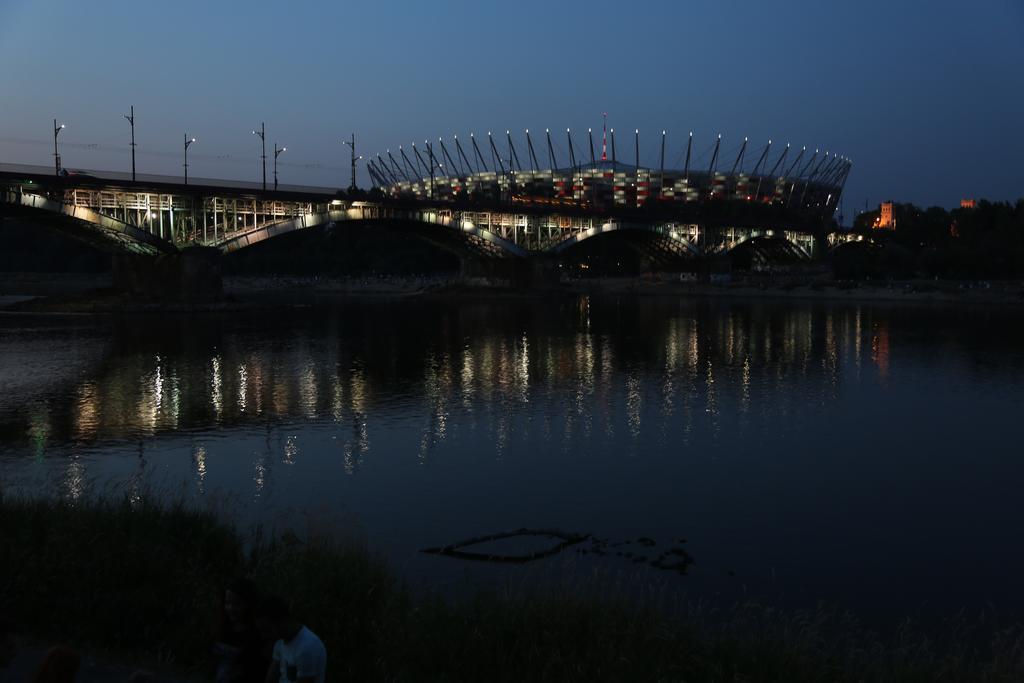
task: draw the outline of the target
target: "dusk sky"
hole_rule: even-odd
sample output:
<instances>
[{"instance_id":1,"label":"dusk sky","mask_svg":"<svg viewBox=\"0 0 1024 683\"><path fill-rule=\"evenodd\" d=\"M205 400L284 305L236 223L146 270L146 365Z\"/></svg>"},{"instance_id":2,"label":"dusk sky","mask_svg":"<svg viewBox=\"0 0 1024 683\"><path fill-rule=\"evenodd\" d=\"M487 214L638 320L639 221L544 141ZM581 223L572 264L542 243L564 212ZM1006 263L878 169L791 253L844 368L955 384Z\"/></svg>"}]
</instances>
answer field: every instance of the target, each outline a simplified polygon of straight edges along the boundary
<instances>
[{"instance_id":1,"label":"dusk sky","mask_svg":"<svg viewBox=\"0 0 1024 683\"><path fill-rule=\"evenodd\" d=\"M354 131L363 155L457 134L555 130L562 151L567 126L582 137L608 111L609 125L629 135L619 138L620 157L633 157L632 129L641 129L641 161L657 166L660 131L668 129L667 165L681 166L687 133L692 130L701 160L721 132L725 159L733 158L745 135L758 150L769 140L839 153L855 162L845 192L846 217L883 199L953 206L964 196L1011 200L1024 196L1024 6L1021 0L788 1L771 3L669 2L351 2L154 3L0 0L0 162L52 165L52 118L69 125L59 138L65 167L129 170L128 124L121 116L135 105L139 172L181 174L181 141L186 132L200 141L190 150L190 176L259 179L259 141L250 131L266 121L268 150L275 141L289 148L280 159L281 182L336 186L348 185L348 150L339 141ZM370 184L361 166L360 183Z\"/></svg>"}]
</instances>

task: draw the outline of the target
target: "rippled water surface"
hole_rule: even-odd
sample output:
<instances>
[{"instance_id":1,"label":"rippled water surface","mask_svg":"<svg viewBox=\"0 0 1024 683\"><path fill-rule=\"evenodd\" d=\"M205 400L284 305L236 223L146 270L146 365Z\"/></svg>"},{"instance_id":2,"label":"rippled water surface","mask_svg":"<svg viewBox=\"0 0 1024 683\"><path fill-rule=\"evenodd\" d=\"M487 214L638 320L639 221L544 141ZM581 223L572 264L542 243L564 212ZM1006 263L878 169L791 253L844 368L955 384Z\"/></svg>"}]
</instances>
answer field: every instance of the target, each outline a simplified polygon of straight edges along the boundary
<instances>
[{"instance_id":1,"label":"rippled water surface","mask_svg":"<svg viewBox=\"0 0 1024 683\"><path fill-rule=\"evenodd\" d=\"M344 520L411 577L431 582L458 581L467 568L455 560L417 555L416 549L517 527L554 527L621 540L651 537L663 548L682 539L696 562L687 576L670 575L613 557L576 556L577 570L606 569L644 580L645 572L700 595L749 596L805 605L823 599L868 610L996 606L1011 610L1024 609L1024 550L1020 541L1024 456L1019 440L1024 396L1024 337L1015 312L816 303L690 302L656 298L324 303L286 311L227 315L140 315L106 319L0 316L0 480L4 488L76 497L112 487L130 493L153 485L204 501L223 500L243 520Z\"/></svg>"}]
</instances>

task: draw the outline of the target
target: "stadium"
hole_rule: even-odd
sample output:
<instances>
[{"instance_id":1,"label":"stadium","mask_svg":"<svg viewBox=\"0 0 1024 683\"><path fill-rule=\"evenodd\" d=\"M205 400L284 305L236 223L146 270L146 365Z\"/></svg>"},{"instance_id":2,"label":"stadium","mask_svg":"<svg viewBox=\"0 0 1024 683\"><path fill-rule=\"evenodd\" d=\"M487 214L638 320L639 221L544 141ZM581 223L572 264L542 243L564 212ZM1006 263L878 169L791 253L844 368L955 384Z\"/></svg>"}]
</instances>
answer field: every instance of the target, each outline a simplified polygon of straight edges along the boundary
<instances>
[{"instance_id":1,"label":"stadium","mask_svg":"<svg viewBox=\"0 0 1024 683\"><path fill-rule=\"evenodd\" d=\"M712 202L746 202L785 208L803 223L809 218L827 219L836 211L851 164L847 158L826 152L792 149L789 144L774 150L771 142L753 151L745 138L735 157L725 159L720 135L710 150L697 159L692 132L688 138L682 168L668 168L665 164L666 133L662 132L660 164L654 168L640 165L639 131L634 131L633 164L617 158L614 130L602 136L601 154L596 156L592 132L588 131L588 146L580 150L567 129L564 147L555 145L549 130L544 133L543 159L538 159L537 146L527 129L518 149L509 130L501 149L490 132L482 144L473 134L465 146L456 135L448 145L444 140L387 153L369 161L368 170L375 186L391 197L421 200L550 207L610 213L626 210L679 207Z\"/></svg>"}]
</instances>

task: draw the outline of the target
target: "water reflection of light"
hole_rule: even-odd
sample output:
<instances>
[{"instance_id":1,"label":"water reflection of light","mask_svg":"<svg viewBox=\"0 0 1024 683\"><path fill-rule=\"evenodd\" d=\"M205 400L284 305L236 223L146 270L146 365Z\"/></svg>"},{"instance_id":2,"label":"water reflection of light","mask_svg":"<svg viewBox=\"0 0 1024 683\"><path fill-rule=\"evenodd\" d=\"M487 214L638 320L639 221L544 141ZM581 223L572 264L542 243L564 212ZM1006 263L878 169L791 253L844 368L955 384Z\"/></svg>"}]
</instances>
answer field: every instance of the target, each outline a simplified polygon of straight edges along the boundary
<instances>
[{"instance_id":1,"label":"water reflection of light","mask_svg":"<svg viewBox=\"0 0 1024 683\"><path fill-rule=\"evenodd\" d=\"M714 435L717 436L718 432L718 416L717 393L715 385L714 369L711 360L708 358L706 368L706 405L705 409L711 420L711 427Z\"/></svg>"},{"instance_id":2,"label":"water reflection of light","mask_svg":"<svg viewBox=\"0 0 1024 683\"><path fill-rule=\"evenodd\" d=\"M350 378L349 398L350 408L353 413L362 414L366 412L367 390L367 383L363 372L360 367L354 368Z\"/></svg>"},{"instance_id":3,"label":"water reflection of light","mask_svg":"<svg viewBox=\"0 0 1024 683\"><path fill-rule=\"evenodd\" d=\"M266 464L261 457L255 461L254 467L254 474L253 478L255 486L255 496L257 497L261 496L267 483L268 473L268 469Z\"/></svg>"},{"instance_id":4,"label":"water reflection of light","mask_svg":"<svg viewBox=\"0 0 1024 683\"><path fill-rule=\"evenodd\" d=\"M286 439L284 453L284 463L288 465L295 465L296 457L299 451L296 435L289 435Z\"/></svg>"},{"instance_id":5,"label":"water reflection of light","mask_svg":"<svg viewBox=\"0 0 1024 683\"><path fill-rule=\"evenodd\" d=\"M50 417L48 409L45 404L38 404L30 410L29 426L28 430L34 453L37 458L42 458L46 451L47 441L51 431Z\"/></svg>"},{"instance_id":6,"label":"water reflection of light","mask_svg":"<svg viewBox=\"0 0 1024 683\"><path fill-rule=\"evenodd\" d=\"M741 392L740 409L741 413L746 413L749 411L750 403L751 366L749 356L744 359L742 368L741 383Z\"/></svg>"},{"instance_id":7,"label":"water reflection of light","mask_svg":"<svg viewBox=\"0 0 1024 683\"><path fill-rule=\"evenodd\" d=\"M78 389L74 410L74 435L77 440L92 440L96 436L99 420L99 403L97 385L93 382L87 382Z\"/></svg>"},{"instance_id":8,"label":"water reflection of light","mask_svg":"<svg viewBox=\"0 0 1024 683\"><path fill-rule=\"evenodd\" d=\"M631 433L634 439L639 438L640 434L642 397L640 391L640 379L634 372L627 376L627 418Z\"/></svg>"},{"instance_id":9,"label":"water reflection of light","mask_svg":"<svg viewBox=\"0 0 1024 683\"><path fill-rule=\"evenodd\" d=\"M272 378L273 386L271 400L271 407L273 414L279 416L288 414L290 406L290 389L284 378L275 376Z\"/></svg>"},{"instance_id":10,"label":"water reflection of light","mask_svg":"<svg viewBox=\"0 0 1024 683\"><path fill-rule=\"evenodd\" d=\"M431 359L427 366L424 381L425 396L430 416L428 427L432 435L431 443L442 442L446 437L447 433L449 412L448 405L448 396L451 384L451 360L449 354L445 353L440 359Z\"/></svg>"},{"instance_id":11,"label":"water reflection of light","mask_svg":"<svg viewBox=\"0 0 1024 683\"><path fill-rule=\"evenodd\" d=\"M460 376L460 381L462 392L462 405L467 411L472 411L474 402L474 381L475 377L474 366L474 357L472 352L467 344L463 350L462 359L462 364Z\"/></svg>"},{"instance_id":12,"label":"water reflection of light","mask_svg":"<svg viewBox=\"0 0 1024 683\"><path fill-rule=\"evenodd\" d=\"M163 370L163 359L157 354L154 358L154 368L152 373L142 377L142 395L138 405L138 415L139 425L144 432L154 433L159 422L163 398L164 385Z\"/></svg>"},{"instance_id":13,"label":"water reflection of light","mask_svg":"<svg viewBox=\"0 0 1024 683\"><path fill-rule=\"evenodd\" d=\"M522 336L519 351L519 355L516 370L516 383L518 390L520 402L524 403L529 402L529 379L530 353L529 342L525 332Z\"/></svg>"},{"instance_id":14,"label":"water reflection of light","mask_svg":"<svg viewBox=\"0 0 1024 683\"><path fill-rule=\"evenodd\" d=\"M207 452L205 446L201 445L195 447L193 455L194 467L195 465L197 491L201 494L205 494L205 480L207 472L206 460Z\"/></svg>"},{"instance_id":15,"label":"water reflection of light","mask_svg":"<svg viewBox=\"0 0 1024 683\"><path fill-rule=\"evenodd\" d=\"M495 457L499 460L503 459L505 450L508 444L510 424L509 414L512 409L509 407L503 407L500 411L496 428L495 441Z\"/></svg>"},{"instance_id":16,"label":"water reflection of light","mask_svg":"<svg viewBox=\"0 0 1024 683\"><path fill-rule=\"evenodd\" d=\"M862 312L860 308L856 308L854 331L854 359L856 371L856 376L859 381L860 377L862 346Z\"/></svg>"},{"instance_id":17,"label":"water reflection of light","mask_svg":"<svg viewBox=\"0 0 1024 683\"><path fill-rule=\"evenodd\" d=\"M223 409L221 362L219 355L212 357L211 396L211 400L215 415L219 419L221 416Z\"/></svg>"},{"instance_id":18,"label":"water reflection of light","mask_svg":"<svg viewBox=\"0 0 1024 683\"><path fill-rule=\"evenodd\" d=\"M181 409L181 399L180 380L176 372L172 371L169 380L170 387L169 394L169 417L170 427L174 429L178 428Z\"/></svg>"},{"instance_id":19,"label":"water reflection of light","mask_svg":"<svg viewBox=\"0 0 1024 683\"><path fill-rule=\"evenodd\" d=\"M833 390L833 394L839 383L839 360L840 354L837 330L838 324L831 311L827 315L825 321L825 353L823 359L823 368L829 378L831 386Z\"/></svg>"},{"instance_id":20,"label":"water reflection of light","mask_svg":"<svg viewBox=\"0 0 1024 683\"><path fill-rule=\"evenodd\" d=\"M247 410L248 377L248 371L245 363L240 363L238 370L238 385L237 400L239 411L243 413Z\"/></svg>"},{"instance_id":21,"label":"water reflection of light","mask_svg":"<svg viewBox=\"0 0 1024 683\"><path fill-rule=\"evenodd\" d=\"M595 365L595 356L593 342L593 336L589 334L581 334L576 336L576 358L578 365L578 376L575 403L576 414L582 416L582 428L584 437L589 437L591 432L593 419L592 409L594 389Z\"/></svg>"},{"instance_id":22,"label":"water reflection of light","mask_svg":"<svg viewBox=\"0 0 1024 683\"><path fill-rule=\"evenodd\" d=\"M334 376L332 390L332 415L336 423L342 421L344 412L344 388L339 376Z\"/></svg>"},{"instance_id":23,"label":"water reflection of light","mask_svg":"<svg viewBox=\"0 0 1024 683\"><path fill-rule=\"evenodd\" d=\"M605 414L605 432L608 437L614 436L614 423L609 414L612 400L609 394L615 372L614 363L614 355L608 335L602 337L601 350L601 370L599 380L599 390Z\"/></svg>"},{"instance_id":24,"label":"water reflection of light","mask_svg":"<svg viewBox=\"0 0 1024 683\"><path fill-rule=\"evenodd\" d=\"M370 451L370 443L368 429L368 424L365 414L360 414L354 424L357 434L357 444L360 457Z\"/></svg>"},{"instance_id":25,"label":"water reflection of light","mask_svg":"<svg viewBox=\"0 0 1024 683\"><path fill-rule=\"evenodd\" d=\"M304 415L311 420L317 416L317 406L319 398L319 393L315 369L311 361L304 366L300 379L300 399Z\"/></svg>"},{"instance_id":26,"label":"water reflection of light","mask_svg":"<svg viewBox=\"0 0 1024 683\"><path fill-rule=\"evenodd\" d=\"M77 455L69 459L64 478L64 487L68 497L74 500L78 500L85 493L87 481L85 476L86 470L85 465Z\"/></svg>"},{"instance_id":27,"label":"water reflection of light","mask_svg":"<svg viewBox=\"0 0 1024 683\"><path fill-rule=\"evenodd\" d=\"M251 356L250 361L247 365L247 370L246 377L249 390L255 401L254 410L257 415L262 414L263 410L263 393L265 388L263 378L263 365L264 359L259 356Z\"/></svg>"},{"instance_id":28,"label":"water reflection of light","mask_svg":"<svg viewBox=\"0 0 1024 683\"><path fill-rule=\"evenodd\" d=\"M346 474L350 475L354 474L356 468L356 464L353 449L351 442L346 441L343 448L343 468Z\"/></svg>"},{"instance_id":29,"label":"water reflection of light","mask_svg":"<svg viewBox=\"0 0 1024 683\"><path fill-rule=\"evenodd\" d=\"M162 406L164 380L161 359L158 354L155 358L155 367L153 381L153 397L155 410L158 415Z\"/></svg>"}]
</instances>

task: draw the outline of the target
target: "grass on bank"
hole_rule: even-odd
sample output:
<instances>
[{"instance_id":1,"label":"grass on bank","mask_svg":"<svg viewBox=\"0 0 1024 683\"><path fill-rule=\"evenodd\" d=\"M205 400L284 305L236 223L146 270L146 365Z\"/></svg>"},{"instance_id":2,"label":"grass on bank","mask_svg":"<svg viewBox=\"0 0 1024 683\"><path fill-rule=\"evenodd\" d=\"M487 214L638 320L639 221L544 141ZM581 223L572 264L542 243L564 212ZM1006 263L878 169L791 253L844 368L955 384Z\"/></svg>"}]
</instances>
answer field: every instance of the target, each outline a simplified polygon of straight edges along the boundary
<instances>
[{"instance_id":1,"label":"grass on bank","mask_svg":"<svg viewBox=\"0 0 1024 683\"><path fill-rule=\"evenodd\" d=\"M651 599L642 604L600 592L568 589L477 593L463 600L413 597L380 559L359 544L338 542L317 536L303 539L289 532L272 536L244 535L214 514L177 503L162 505L150 500L109 499L75 503L0 497L0 607L24 634L142 655L196 671L203 671L224 585L234 576L250 575L265 589L292 598L297 614L323 638L329 652L328 672L330 680L431 681L885 681L1024 681L1024 631L1018 628L990 633L979 650L955 633L940 645L908 629L884 644L843 615L830 611L786 612L755 605L740 605L725 611L690 607L671 617Z\"/></svg>"}]
</instances>

